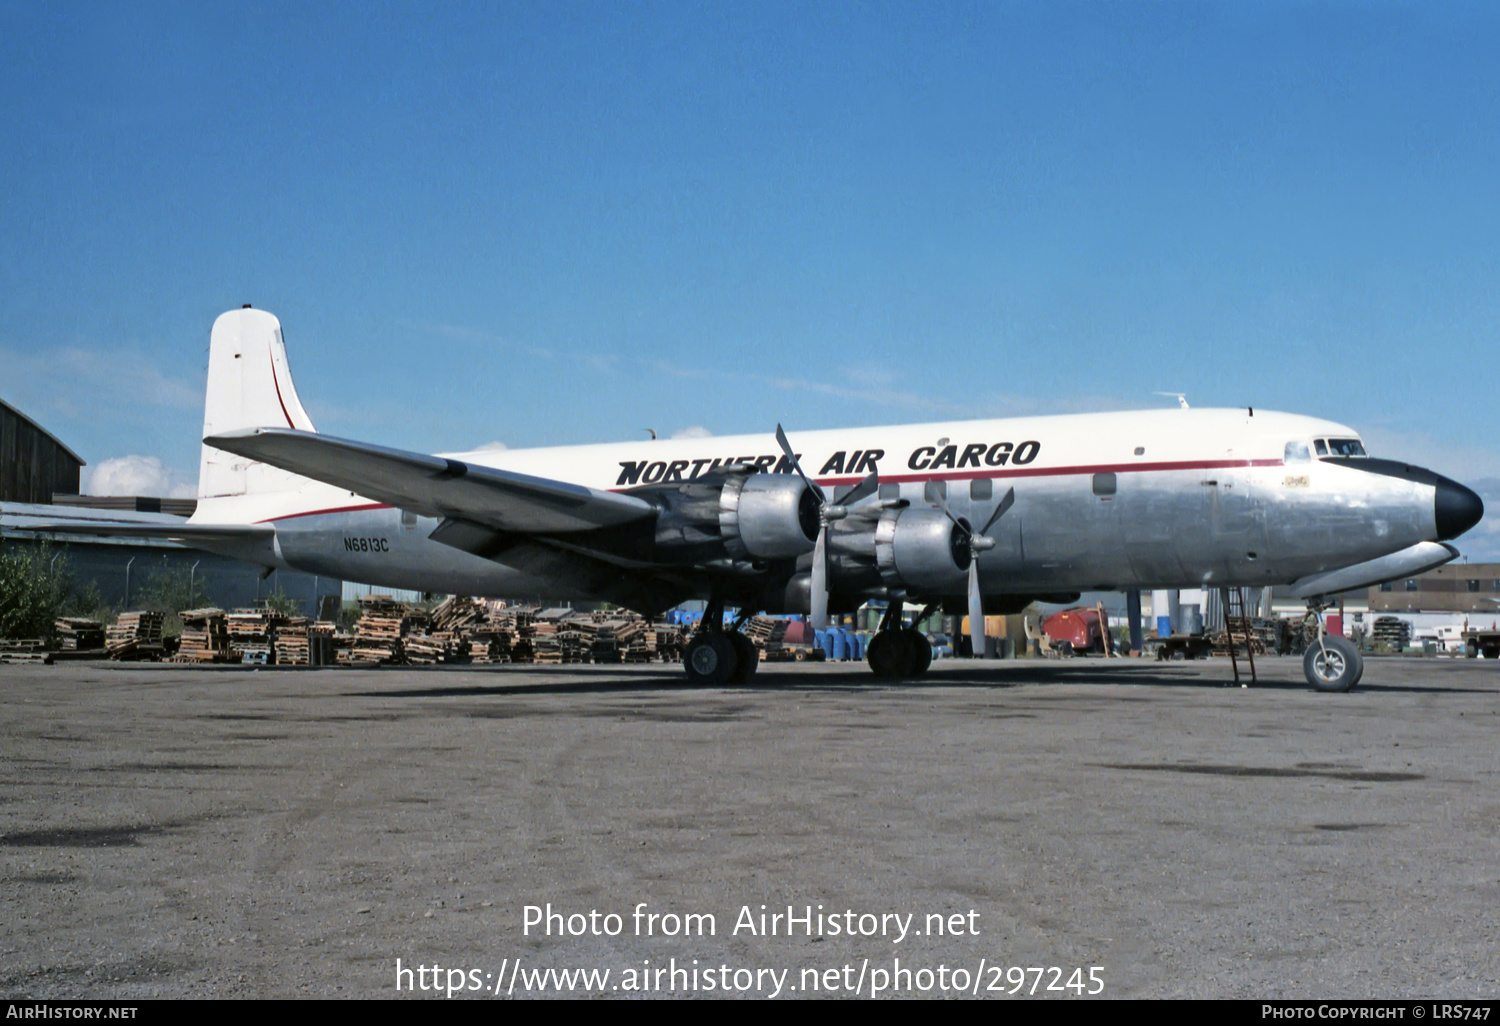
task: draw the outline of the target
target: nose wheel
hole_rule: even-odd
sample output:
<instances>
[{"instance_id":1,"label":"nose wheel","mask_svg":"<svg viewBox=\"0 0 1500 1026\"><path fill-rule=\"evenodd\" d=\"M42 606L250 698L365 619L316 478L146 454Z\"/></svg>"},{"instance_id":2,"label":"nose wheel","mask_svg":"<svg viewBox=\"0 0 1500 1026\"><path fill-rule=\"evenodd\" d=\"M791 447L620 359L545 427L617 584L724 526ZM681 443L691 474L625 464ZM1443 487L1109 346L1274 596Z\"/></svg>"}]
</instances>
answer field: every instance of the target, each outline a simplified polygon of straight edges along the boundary
<instances>
[{"instance_id":1,"label":"nose wheel","mask_svg":"<svg viewBox=\"0 0 1500 1026\"><path fill-rule=\"evenodd\" d=\"M1363 657L1354 644L1340 636L1327 634L1323 629L1320 606L1312 606L1308 614L1318 618L1318 636L1306 649L1303 656L1304 675L1311 686L1318 691L1332 693L1349 691L1358 684L1364 669Z\"/></svg>"}]
</instances>

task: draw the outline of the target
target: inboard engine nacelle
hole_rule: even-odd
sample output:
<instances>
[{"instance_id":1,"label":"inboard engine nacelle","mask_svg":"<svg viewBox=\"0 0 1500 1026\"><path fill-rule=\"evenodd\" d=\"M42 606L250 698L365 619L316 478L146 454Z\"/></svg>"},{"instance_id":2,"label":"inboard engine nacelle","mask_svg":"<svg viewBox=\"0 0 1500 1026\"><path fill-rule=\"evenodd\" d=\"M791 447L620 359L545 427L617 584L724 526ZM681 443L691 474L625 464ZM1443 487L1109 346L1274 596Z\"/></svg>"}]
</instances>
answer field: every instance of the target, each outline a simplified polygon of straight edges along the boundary
<instances>
[{"instance_id":1,"label":"inboard engine nacelle","mask_svg":"<svg viewBox=\"0 0 1500 1026\"><path fill-rule=\"evenodd\" d=\"M686 563L727 558L733 560L779 560L796 558L813 550L820 525L818 497L800 476L787 474L740 473L708 478L645 494L659 507L654 538L658 554Z\"/></svg>"}]
</instances>

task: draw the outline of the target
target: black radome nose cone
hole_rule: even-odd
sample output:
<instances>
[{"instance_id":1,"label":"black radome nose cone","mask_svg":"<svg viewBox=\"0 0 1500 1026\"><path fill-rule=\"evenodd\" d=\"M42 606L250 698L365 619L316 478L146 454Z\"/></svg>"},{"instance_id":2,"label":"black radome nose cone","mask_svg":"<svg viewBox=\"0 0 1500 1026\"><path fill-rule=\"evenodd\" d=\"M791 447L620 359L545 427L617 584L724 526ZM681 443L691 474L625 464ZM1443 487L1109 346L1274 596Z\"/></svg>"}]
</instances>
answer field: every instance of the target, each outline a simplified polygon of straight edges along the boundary
<instances>
[{"instance_id":1,"label":"black radome nose cone","mask_svg":"<svg viewBox=\"0 0 1500 1026\"><path fill-rule=\"evenodd\" d=\"M1456 538L1475 526L1483 518L1484 506L1481 497L1470 489L1449 479L1439 476L1436 482L1434 508L1438 541Z\"/></svg>"}]
</instances>

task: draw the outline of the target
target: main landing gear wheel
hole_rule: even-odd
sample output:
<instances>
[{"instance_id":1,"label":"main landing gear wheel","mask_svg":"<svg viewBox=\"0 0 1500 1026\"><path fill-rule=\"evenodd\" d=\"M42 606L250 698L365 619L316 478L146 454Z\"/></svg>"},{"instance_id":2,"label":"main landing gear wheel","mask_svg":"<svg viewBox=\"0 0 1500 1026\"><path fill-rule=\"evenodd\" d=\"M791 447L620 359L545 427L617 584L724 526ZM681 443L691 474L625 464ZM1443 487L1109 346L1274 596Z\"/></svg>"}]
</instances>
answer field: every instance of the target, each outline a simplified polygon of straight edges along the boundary
<instances>
[{"instance_id":1,"label":"main landing gear wheel","mask_svg":"<svg viewBox=\"0 0 1500 1026\"><path fill-rule=\"evenodd\" d=\"M731 686L747 685L758 669L759 663L759 651L751 641L741 633L736 631L725 635L730 641L735 653L737 665L729 680Z\"/></svg>"},{"instance_id":2,"label":"main landing gear wheel","mask_svg":"<svg viewBox=\"0 0 1500 1026\"><path fill-rule=\"evenodd\" d=\"M684 665L690 684L697 686L720 687L731 684L739 668L740 660L736 645L730 639L739 635L729 635L719 632L698 633L688 644L684 656Z\"/></svg>"},{"instance_id":3,"label":"main landing gear wheel","mask_svg":"<svg viewBox=\"0 0 1500 1026\"><path fill-rule=\"evenodd\" d=\"M933 657L932 648L926 637L921 632L914 628L906 628L902 632L907 635L912 656L912 662L910 672L912 676L922 676L929 670Z\"/></svg>"},{"instance_id":4,"label":"main landing gear wheel","mask_svg":"<svg viewBox=\"0 0 1500 1026\"><path fill-rule=\"evenodd\" d=\"M871 640L868 646L866 656L872 671L879 677L887 679L900 679L920 676L926 672L932 660L932 649L924 636L914 629L880 630Z\"/></svg>"},{"instance_id":5,"label":"main landing gear wheel","mask_svg":"<svg viewBox=\"0 0 1500 1026\"><path fill-rule=\"evenodd\" d=\"M1307 680L1316 690L1324 692L1345 692L1353 688L1361 678L1364 666L1362 657L1356 647L1346 639L1336 636L1325 636L1321 646L1315 641L1309 645L1303 657L1304 671Z\"/></svg>"}]
</instances>

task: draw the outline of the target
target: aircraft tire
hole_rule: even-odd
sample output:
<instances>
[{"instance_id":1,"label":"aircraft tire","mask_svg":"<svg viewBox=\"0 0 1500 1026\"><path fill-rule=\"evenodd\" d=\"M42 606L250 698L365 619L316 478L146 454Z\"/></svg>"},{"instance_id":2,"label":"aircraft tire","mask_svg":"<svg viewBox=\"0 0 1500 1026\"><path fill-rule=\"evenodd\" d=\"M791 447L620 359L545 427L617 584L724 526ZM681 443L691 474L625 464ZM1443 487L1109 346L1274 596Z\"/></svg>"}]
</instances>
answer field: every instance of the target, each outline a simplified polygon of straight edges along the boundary
<instances>
[{"instance_id":1,"label":"aircraft tire","mask_svg":"<svg viewBox=\"0 0 1500 1026\"><path fill-rule=\"evenodd\" d=\"M721 687L729 685L737 670L738 659L734 644L725 634L718 632L699 633L688 645L684 655L684 665L690 684L696 686Z\"/></svg>"},{"instance_id":2,"label":"aircraft tire","mask_svg":"<svg viewBox=\"0 0 1500 1026\"><path fill-rule=\"evenodd\" d=\"M1357 684L1363 672L1363 659L1355 646L1344 638L1335 636L1326 636L1322 648L1315 642L1308 647L1303 658L1305 677L1316 690L1329 693L1346 692Z\"/></svg>"},{"instance_id":3,"label":"aircraft tire","mask_svg":"<svg viewBox=\"0 0 1500 1026\"><path fill-rule=\"evenodd\" d=\"M906 628L902 633L908 638L909 663L908 676L920 677L928 671L933 658L933 651L930 643L922 633L914 628Z\"/></svg>"},{"instance_id":4,"label":"aircraft tire","mask_svg":"<svg viewBox=\"0 0 1500 1026\"><path fill-rule=\"evenodd\" d=\"M910 652L910 640L904 630L884 630L876 633L867 646L866 655L868 664L877 677L888 679L897 679L908 675L908 667L912 660Z\"/></svg>"},{"instance_id":5,"label":"aircraft tire","mask_svg":"<svg viewBox=\"0 0 1500 1026\"><path fill-rule=\"evenodd\" d=\"M736 667L729 680L730 686L742 686L748 684L758 670L759 662L759 651L747 637L737 631L726 635L733 646L736 658Z\"/></svg>"}]
</instances>

